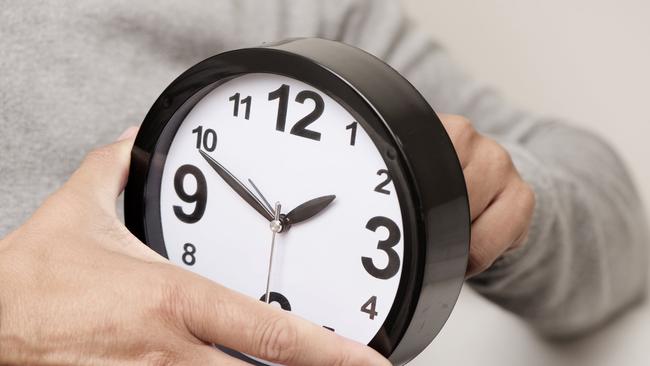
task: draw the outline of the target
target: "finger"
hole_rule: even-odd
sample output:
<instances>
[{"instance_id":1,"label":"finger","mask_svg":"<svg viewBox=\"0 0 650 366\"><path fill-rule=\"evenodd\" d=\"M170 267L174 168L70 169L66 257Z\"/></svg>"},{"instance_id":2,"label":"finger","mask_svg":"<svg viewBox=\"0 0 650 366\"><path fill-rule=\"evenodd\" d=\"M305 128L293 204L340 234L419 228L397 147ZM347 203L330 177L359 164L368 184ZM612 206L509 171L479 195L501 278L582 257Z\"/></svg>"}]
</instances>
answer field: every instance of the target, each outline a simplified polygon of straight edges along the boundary
<instances>
[{"instance_id":1,"label":"finger","mask_svg":"<svg viewBox=\"0 0 650 366\"><path fill-rule=\"evenodd\" d=\"M83 198L99 204L111 212L114 211L115 201L124 188L127 179L131 152L137 128L131 127L124 132L114 143L95 149L88 154L80 166L66 184L66 188L72 189Z\"/></svg>"},{"instance_id":2,"label":"finger","mask_svg":"<svg viewBox=\"0 0 650 366\"><path fill-rule=\"evenodd\" d=\"M177 298L166 302L171 304L172 309L180 309L185 325L190 333L205 342L219 344L268 361L290 366L309 365L390 365L390 363L375 351L368 347L344 338L319 326L263 303L232 291L199 276L185 272L190 278L184 278L178 291L172 291Z\"/></svg>"},{"instance_id":3,"label":"finger","mask_svg":"<svg viewBox=\"0 0 650 366\"><path fill-rule=\"evenodd\" d=\"M532 207L534 203L534 198L523 181L515 181L504 190L472 224L469 263L466 276L471 277L484 271L492 265L498 257L511 248L515 247L525 236L532 213Z\"/></svg>"},{"instance_id":4,"label":"finger","mask_svg":"<svg viewBox=\"0 0 650 366\"><path fill-rule=\"evenodd\" d=\"M138 133L139 127L135 126L130 126L120 134L116 140L116 142L122 141L125 140L134 139Z\"/></svg>"},{"instance_id":5,"label":"finger","mask_svg":"<svg viewBox=\"0 0 650 366\"><path fill-rule=\"evenodd\" d=\"M454 115L440 114L439 117L453 145L462 168L465 168L470 162L474 146L474 141L478 135L476 131L469 120L461 116Z\"/></svg>"},{"instance_id":6,"label":"finger","mask_svg":"<svg viewBox=\"0 0 650 366\"><path fill-rule=\"evenodd\" d=\"M463 171L467 188L470 208L470 214L472 222L482 214L493 200L499 193L493 183L494 179L490 171L486 171L480 164L470 163Z\"/></svg>"},{"instance_id":7,"label":"finger","mask_svg":"<svg viewBox=\"0 0 650 366\"><path fill-rule=\"evenodd\" d=\"M178 360L161 360L160 364L168 364L194 366L196 365L217 366L250 366L249 364L228 355L214 347L209 345L197 345L189 343L185 348L184 355Z\"/></svg>"},{"instance_id":8,"label":"finger","mask_svg":"<svg viewBox=\"0 0 650 366\"><path fill-rule=\"evenodd\" d=\"M467 164L463 171L467 187L469 199L471 219L473 221L482 214L495 198L503 192L507 184L518 177L510 156L506 150L493 140L486 138L477 138L475 141L475 148L471 160Z\"/></svg>"}]
</instances>

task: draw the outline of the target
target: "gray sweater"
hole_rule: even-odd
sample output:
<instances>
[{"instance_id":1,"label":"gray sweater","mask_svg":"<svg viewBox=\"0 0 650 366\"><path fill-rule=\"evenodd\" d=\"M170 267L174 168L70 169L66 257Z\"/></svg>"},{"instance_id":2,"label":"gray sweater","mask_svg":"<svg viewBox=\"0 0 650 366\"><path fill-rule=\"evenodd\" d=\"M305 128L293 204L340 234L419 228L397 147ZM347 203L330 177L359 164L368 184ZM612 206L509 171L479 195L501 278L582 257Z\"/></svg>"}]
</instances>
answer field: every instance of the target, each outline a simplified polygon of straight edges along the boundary
<instances>
[{"instance_id":1,"label":"gray sweater","mask_svg":"<svg viewBox=\"0 0 650 366\"><path fill-rule=\"evenodd\" d=\"M553 117L536 116L511 106L495 92L461 73L439 46L409 23L394 0L249 0L119 1L87 0L31 1L7 0L0 7L0 238L21 224L47 196L67 179L90 148L111 141L127 126L139 123L158 94L180 73L198 61L221 51L297 36L316 36L338 40L360 47L386 61L411 81L438 112L461 114L470 118L479 131L496 139L508 149L521 174L535 189L537 204L529 238L523 247L501 258L491 269L470 281L477 291L520 316L542 333L551 336L570 336L592 330L644 297L648 236L640 199L623 164L607 144L591 133L572 127Z\"/></svg>"}]
</instances>

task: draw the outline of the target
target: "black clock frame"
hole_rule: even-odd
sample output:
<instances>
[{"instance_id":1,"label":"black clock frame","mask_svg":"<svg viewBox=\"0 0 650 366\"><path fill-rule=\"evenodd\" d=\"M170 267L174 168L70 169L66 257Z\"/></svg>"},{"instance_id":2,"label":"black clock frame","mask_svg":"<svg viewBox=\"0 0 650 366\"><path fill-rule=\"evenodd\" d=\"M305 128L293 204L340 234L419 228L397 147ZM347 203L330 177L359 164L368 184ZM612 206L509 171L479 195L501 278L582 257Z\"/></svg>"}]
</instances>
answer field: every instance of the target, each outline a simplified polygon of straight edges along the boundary
<instances>
[{"instance_id":1,"label":"black clock frame","mask_svg":"<svg viewBox=\"0 0 650 366\"><path fill-rule=\"evenodd\" d=\"M387 357L396 365L405 364L423 350L436 336L448 318L457 299L463 282L468 258L471 220L463 172L451 142L435 112L414 87L396 71L375 57L359 49L337 42L315 38L299 38L259 47L230 51L209 58L193 66L171 83L154 103L143 122L134 144L128 182L125 194L125 224L135 236L167 258L162 232L159 209L160 185L166 155L177 130L187 114L200 99L223 82L247 73L267 73L283 75L302 81L327 94L347 109L364 128L378 148L392 177L401 206L404 231L404 254L402 275L394 304L385 322L369 345Z\"/></svg>"}]
</instances>

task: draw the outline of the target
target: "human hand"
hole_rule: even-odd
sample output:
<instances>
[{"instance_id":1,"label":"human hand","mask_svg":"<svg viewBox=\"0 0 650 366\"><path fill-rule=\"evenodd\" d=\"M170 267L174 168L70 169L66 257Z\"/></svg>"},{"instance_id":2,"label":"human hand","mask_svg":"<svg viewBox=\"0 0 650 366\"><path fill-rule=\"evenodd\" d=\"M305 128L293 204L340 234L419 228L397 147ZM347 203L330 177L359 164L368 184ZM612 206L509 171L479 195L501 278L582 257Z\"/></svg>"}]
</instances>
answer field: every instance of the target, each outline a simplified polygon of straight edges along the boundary
<instances>
[{"instance_id":1,"label":"human hand","mask_svg":"<svg viewBox=\"0 0 650 366\"><path fill-rule=\"evenodd\" d=\"M486 270L504 253L519 246L525 241L532 218L535 201L534 193L530 186L522 180L507 151L497 142L478 133L467 119L452 115L440 115L441 120L452 141L460 160L468 190L472 224L471 231L470 257L466 276L471 277Z\"/></svg>"},{"instance_id":2,"label":"human hand","mask_svg":"<svg viewBox=\"0 0 650 366\"><path fill-rule=\"evenodd\" d=\"M66 184L47 200L24 225L0 241L0 365L116 365L148 364L153 365L246 365L211 347L217 344L274 362L290 365L391 365L388 361L366 346L353 342L290 314L237 293L171 264L137 240L120 222L115 211L116 198L125 185L135 129L131 129L119 141L91 152Z\"/></svg>"}]
</instances>

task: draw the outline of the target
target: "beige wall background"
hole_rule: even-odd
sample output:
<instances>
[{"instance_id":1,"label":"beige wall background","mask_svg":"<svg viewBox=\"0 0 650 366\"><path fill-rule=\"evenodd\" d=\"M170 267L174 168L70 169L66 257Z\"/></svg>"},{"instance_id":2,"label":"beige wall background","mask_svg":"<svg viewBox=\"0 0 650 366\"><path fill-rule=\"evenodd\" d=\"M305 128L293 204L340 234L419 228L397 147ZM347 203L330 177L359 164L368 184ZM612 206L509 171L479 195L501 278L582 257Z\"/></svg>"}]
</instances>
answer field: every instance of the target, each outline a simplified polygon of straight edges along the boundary
<instances>
[{"instance_id":1,"label":"beige wall background","mask_svg":"<svg viewBox=\"0 0 650 366\"><path fill-rule=\"evenodd\" d=\"M610 141L628 163L648 207L650 200L650 2L641 0L596 1L580 0L515 1L495 0L472 1L468 0L401 0L409 14L423 30L444 44L456 61L473 76L491 84L513 102L535 112L564 117L568 121L595 131ZM469 289L465 289L449 323L430 347L413 362L413 366L448 365L525 365L529 366L568 365L577 366L650 365L650 305L645 305L594 336L570 344L552 345L541 340L520 321L479 297Z\"/></svg>"}]
</instances>

